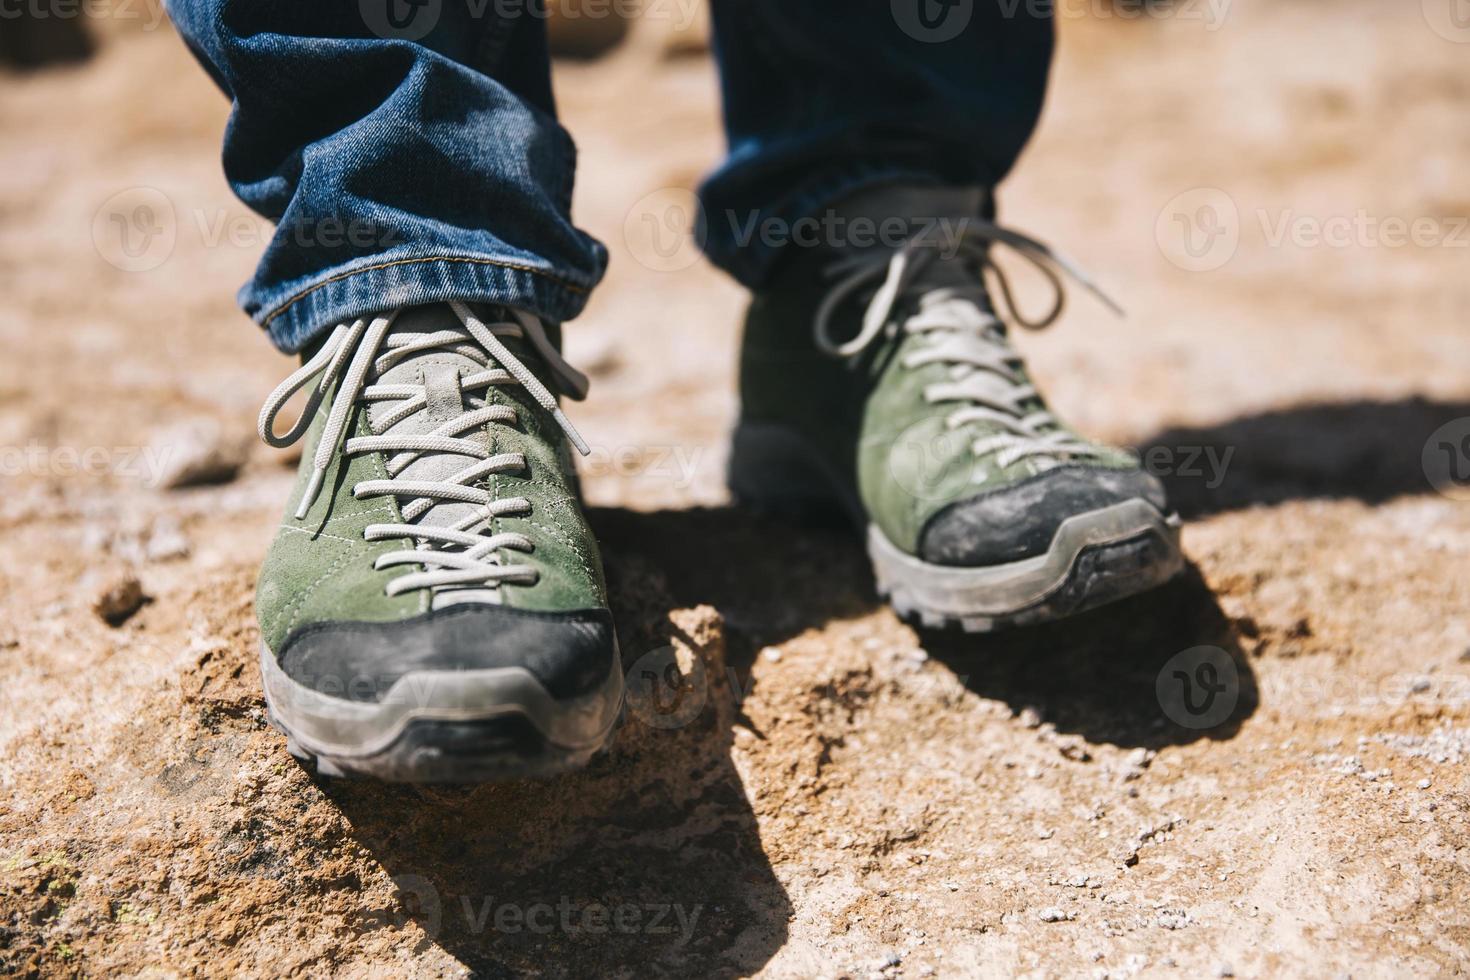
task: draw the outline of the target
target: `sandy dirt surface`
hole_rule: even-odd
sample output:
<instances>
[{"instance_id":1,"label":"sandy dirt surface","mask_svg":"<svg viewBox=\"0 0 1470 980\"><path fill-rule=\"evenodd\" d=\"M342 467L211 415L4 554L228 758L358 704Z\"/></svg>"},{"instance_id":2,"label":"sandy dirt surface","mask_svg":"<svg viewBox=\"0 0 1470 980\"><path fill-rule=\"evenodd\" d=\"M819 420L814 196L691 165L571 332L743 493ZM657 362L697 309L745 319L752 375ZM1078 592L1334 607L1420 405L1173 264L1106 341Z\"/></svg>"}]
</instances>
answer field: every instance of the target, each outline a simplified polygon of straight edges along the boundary
<instances>
[{"instance_id":1,"label":"sandy dirt surface","mask_svg":"<svg viewBox=\"0 0 1470 980\"><path fill-rule=\"evenodd\" d=\"M915 631L877 604L861 547L843 530L793 526L733 509L722 486L741 292L705 265L652 269L639 230L716 158L716 88L707 62L632 42L605 62L560 66L557 92L583 152L576 216L611 245L613 271L568 341L596 383L574 418L598 450L585 473L633 682L680 667L683 700L642 700L609 756L569 779L456 791L314 780L262 718L252 580L290 487L292 461L250 442L259 401L290 367L232 305L264 232L229 195L217 164L226 107L166 28L112 32L88 65L4 79L0 94L0 801L0 971L25 975L456 975L1097 976L1462 975L1470 964L1470 501L1445 479L1470 468L1470 231L1470 36L1431 0L1240 0L1128 20L1099 5L1067 4L1045 123L1002 197L1004 219L1071 252L1122 299L1130 316L1118 321L1080 294L1060 326L1020 340L1059 410L1092 435L1147 450L1186 514L1187 577L1160 592L1053 627L970 639ZM117 627L94 605L134 574L148 602ZM120 253L117 223L137 220L164 244ZM211 483L172 491L153 485L187 462ZM1205 708L1210 668L1224 690Z\"/></svg>"}]
</instances>

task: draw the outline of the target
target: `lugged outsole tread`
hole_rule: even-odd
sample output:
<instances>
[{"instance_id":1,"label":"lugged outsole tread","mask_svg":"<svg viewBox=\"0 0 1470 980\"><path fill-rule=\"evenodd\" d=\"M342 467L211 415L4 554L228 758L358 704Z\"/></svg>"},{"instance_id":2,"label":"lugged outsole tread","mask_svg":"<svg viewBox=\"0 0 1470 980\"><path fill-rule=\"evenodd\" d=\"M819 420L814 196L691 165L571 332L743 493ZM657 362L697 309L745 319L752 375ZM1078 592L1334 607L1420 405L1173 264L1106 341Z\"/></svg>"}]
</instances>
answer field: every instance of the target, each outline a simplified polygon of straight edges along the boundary
<instances>
[{"instance_id":1,"label":"lugged outsole tread","mask_svg":"<svg viewBox=\"0 0 1470 980\"><path fill-rule=\"evenodd\" d=\"M1040 603L1011 613L983 616L958 616L923 608L901 587L880 587L879 593L903 619L919 622L925 628L958 630L968 633L989 633L1052 621L1104 606L1151 590L1169 581L1184 569L1182 556L1174 544L1152 530L1124 540L1089 546L1080 550L1064 582Z\"/></svg>"},{"instance_id":2,"label":"lugged outsole tread","mask_svg":"<svg viewBox=\"0 0 1470 980\"><path fill-rule=\"evenodd\" d=\"M901 588L877 586L878 595L902 618L931 630L957 630L973 634L990 633L1057 620L1142 593L1166 583L1183 570L1183 561L1177 545L1150 531L1125 540L1081 548L1066 581L1042 603L1014 613L986 615L956 615L924 608ZM757 498L749 495L735 494L736 503L763 517L799 524L831 523L833 510L830 500L825 507L814 499ZM1123 566L1137 564L1131 575Z\"/></svg>"}]
</instances>

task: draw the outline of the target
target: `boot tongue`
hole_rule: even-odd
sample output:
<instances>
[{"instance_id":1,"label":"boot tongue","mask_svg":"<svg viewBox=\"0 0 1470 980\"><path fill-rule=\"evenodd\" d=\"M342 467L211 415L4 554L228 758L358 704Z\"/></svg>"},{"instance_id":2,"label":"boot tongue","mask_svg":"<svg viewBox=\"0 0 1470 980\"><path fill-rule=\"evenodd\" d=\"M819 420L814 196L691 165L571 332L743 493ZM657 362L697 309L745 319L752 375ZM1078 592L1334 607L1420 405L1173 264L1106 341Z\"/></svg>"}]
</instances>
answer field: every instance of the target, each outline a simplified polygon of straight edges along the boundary
<instances>
[{"instance_id":1,"label":"boot tongue","mask_svg":"<svg viewBox=\"0 0 1470 980\"><path fill-rule=\"evenodd\" d=\"M376 434L428 434L461 415L485 406L485 388L469 392L461 390L461 379L486 370L483 364L445 344L405 357L372 379L373 384L424 387L427 401L424 408L384 429L383 422L402 402L395 400L373 402L368 409L368 418ZM476 346L452 310L446 305L411 308L400 313L390 331L389 337L423 335L450 329L464 336L467 346ZM422 454L397 473L395 478L410 481L443 481L479 461L474 456L436 452ZM435 526L458 525L479 511L475 504L443 500L417 518L416 523ZM493 440L487 424L454 435L493 451ZM466 529L473 532L484 527L481 522ZM396 454L387 453L385 458L391 461Z\"/></svg>"},{"instance_id":2,"label":"boot tongue","mask_svg":"<svg viewBox=\"0 0 1470 980\"><path fill-rule=\"evenodd\" d=\"M914 286L925 290L964 289L966 303L972 303L988 314L994 313L991 303L976 294L976 285L984 286L971 262L955 257L959 242L970 222L986 214L991 195L983 188L910 185L886 185L857 192L833 205L834 212L849 223L861 219L883 230L885 223L896 229L896 218L909 224L905 238L914 237L932 244L940 254L928 262ZM964 367L953 371L955 378L970 378L970 384L990 391L996 398L1007 398L1013 386L1007 380L987 371ZM844 254L889 253L896 243L890 239L870 249L845 248ZM921 307L956 301L938 292L931 292L920 302ZM1022 410L1032 411L1045 407L1038 395L1021 403ZM997 320L992 329L998 342L1004 342L1005 326Z\"/></svg>"},{"instance_id":3,"label":"boot tongue","mask_svg":"<svg viewBox=\"0 0 1470 980\"><path fill-rule=\"evenodd\" d=\"M834 202L830 214L835 217L833 241L824 244L824 250L836 257L890 258L901 247L912 242L928 246L936 254L927 258L922 273L913 286L927 289L962 288L973 293L978 277L972 261L958 250L972 222L980 219L988 207L989 193L980 187L955 187L894 184L865 189Z\"/></svg>"}]
</instances>

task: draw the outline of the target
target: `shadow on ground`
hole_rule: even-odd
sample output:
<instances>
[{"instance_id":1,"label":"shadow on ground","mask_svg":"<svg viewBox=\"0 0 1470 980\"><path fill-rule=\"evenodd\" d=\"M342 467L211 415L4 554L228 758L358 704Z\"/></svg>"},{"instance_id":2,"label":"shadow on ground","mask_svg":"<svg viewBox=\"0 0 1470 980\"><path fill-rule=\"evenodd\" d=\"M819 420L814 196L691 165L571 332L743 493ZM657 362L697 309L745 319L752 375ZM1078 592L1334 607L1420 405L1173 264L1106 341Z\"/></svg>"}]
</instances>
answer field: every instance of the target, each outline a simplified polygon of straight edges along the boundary
<instances>
[{"instance_id":1,"label":"shadow on ground","mask_svg":"<svg viewBox=\"0 0 1470 980\"><path fill-rule=\"evenodd\" d=\"M55 65L73 64L88 59L94 52L95 47L83 23L86 18L78 15L77 7L73 7L73 14L69 17L53 11L49 17L41 4L16 4L0 15L5 27L0 33L0 66L29 70Z\"/></svg>"},{"instance_id":2,"label":"shadow on ground","mask_svg":"<svg viewBox=\"0 0 1470 980\"><path fill-rule=\"evenodd\" d=\"M554 779L468 788L387 787L358 782L323 781L319 784L349 819L356 838L392 876L399 891L397 902L365 914L364 929L413 919L434 942L478 976L548 976L657 975L716 977L748 975L760 969L785 942L792 907L761 845L756 820L730 757L734 700L725 689L724 639L719 617L712 610L683 608L664 586L667 574L630 549L606 562L626 669L652 652L680 648L709 667L710 695L693 723L666 726L631 709L611 751L578 773Z\"/></svg>"},{"instance_id":3,"label":"shadow on ground","mask_svg":"<svg viewBox=\"0 0 1470 980\"><path fill-rule=\"evenodd\" d=\"M1079 734L1091 741L1150 747L1231 736L1259 704L1254 674L1236 639L1234 629L1196 568L1192 567L1164 588L1057 623L985 635L919 630L920 644L979 695L1007 702L1016 711L1034 707L1060 731ZM643 514L613 510L593 512L593 522L609 554L633 546L666 574L678 604L709 603L724 616L729 663L745 691L756 651L837 619L858 617L879 607L866 555L857 537L843 527L800 526L758 516L734 507ZM1227 685L1211 699L1207 687Z\"/></svg>"},{"instance_id":4,"label":"shadow on ground","mask_svg":"<svg viewBox=\"0 0 1470 980\"><path fill-rule=\"evenodd\" d=\"M1153 470L1164 478L1172 499L1184 517L1196 517L1263 504L1269 505L1297 499L1356 499L1375 506L1399 496L1431 491L1424 465L1425 444L1441 425L1470 416L1470 403L1444 403L1417 397L1389 402L1360 401L1299 406L1244 416L1214 426L1170 428L1140 442L1140 453L1147 464L1155 451ZM1450 446L1468 471L1470 464L1463 446Z\"/></svg>"},{"instance_id":5,"label":"shadow on ground","mask_svg":"<svg viewBox=\"0 0 1470 980\"><path fill-rule=\"evenodd\" d=\"M923 631L920 636L927 651L951 669L977 694L1004 701L1017 711L1030 707L1063 732L1079 734L1091 742L1152 748L1204 739L1229 740L1260 703L1255 675L1232 626L1197 569L1191 563L1180 577L1157 590L1054 623L985 636Z\"/></svg>"}]
</instances>

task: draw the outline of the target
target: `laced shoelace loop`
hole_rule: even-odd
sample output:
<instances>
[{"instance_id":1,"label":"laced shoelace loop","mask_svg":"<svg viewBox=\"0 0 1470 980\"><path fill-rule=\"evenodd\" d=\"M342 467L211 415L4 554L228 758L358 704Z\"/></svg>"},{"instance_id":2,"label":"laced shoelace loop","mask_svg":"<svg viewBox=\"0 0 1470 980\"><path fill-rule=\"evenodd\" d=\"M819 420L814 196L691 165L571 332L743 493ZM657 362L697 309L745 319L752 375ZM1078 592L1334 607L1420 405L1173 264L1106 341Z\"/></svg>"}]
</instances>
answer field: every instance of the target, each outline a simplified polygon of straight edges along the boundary
<instances>
[{"instance_id":1,"label":"laced shoelace loop","mask_svg":"<svg viewBox=\"0 0 1470 980\"><path fill-rule=\"evenodd\" d=\"M401 523L368 525L365 540L411 539L419 543L416 549L389 552L376 558L375 569L417 564L425 570L401 575L386 587L390 596L417 589L509 582L533 584L537 574L532 566L503 564L501 550L531 552L535 542L517 532L483 534L473 529L503 516L530 514L532 504L523 497L500 499L474 484L490 475L525 471L527 463L523 453L492 453L464 435L489 423L515 424L519 416L510 406L490 405L467 410L426 433L389 432L392 426L426 408L428 395L423 385L367 383L371 374L381 375L403 359L430 351L450 351L477 361L485 369L459 378L460 391L467 392L504 384L519 384L555 421L583 456L591 451L546 386L500 339L500 335L528 340L565 394L580 401L588 390L588 379L562 358L535 317L512 309L510 320L487 324L464 303L449 303L463 328L397 335L390 333L399 312L339 325L319 351L278 386L265 401L258 420L259 435L268 444L281 449L296 443L309 429L328 391L338 385L294 517L302 521L320 494L327 470L337 453L384 452L387 478L357 482L352 492L359 499L386 496L400 500ZM399 476L415 460L432 453L454 454L471 460L465 467L444 479L412 480ZM414 523L438 503L472 504L471 515L447 527ZM357 409L375 402L387 405L373 435L344 439ZM275 420L291 398L311 385L300 419L284 435L275 433Z\"/></svg>"},{"instance_id":2,"label":"laced shoelace loop","mask_svg":"<svg viewBox=\"0 0 1470 980\"><path fill-rule=\"evenodd\" d=\"M979 218L968 218L951 260L970 262L975 274L974 285L926 285L923 275L941 256L936 242L916 237L890 253L860 254L840 258L828 266L828 275L837 280L824 297L814 318L814 343L827 355L856 362L888 331L924 334L934 338L925 348L907 355L902 365L913 368L936 362L951 366L952 381L930 385L923 394L929 402L957 401L964 404L945 418L947 428L956 429L973 422L991 422L1002 431L970 443L975 457L995 454L1001 468L1028 457L1097 456L1102 450L1071 435L1039 401L1039 393L1025 380L1021 358L1006 340L1001 319L992 312L984 275L993 276L1010 321L1028 330L1044 330L1060 317L1065 301L1063 275L1079 283L1119 316L1123 310L1071 260L1033 238ZM990 255L992 245L1004 245L1038 269L1052 289L1053 303L1041 317L1028 317L1017 304L1007 275ZM841 342L831 336L838 309L876 281L878 286L865 308L857 335ZM917 310L901 320L896 315L900 300L918 293Z\"/></svg>"}]
</instances>

